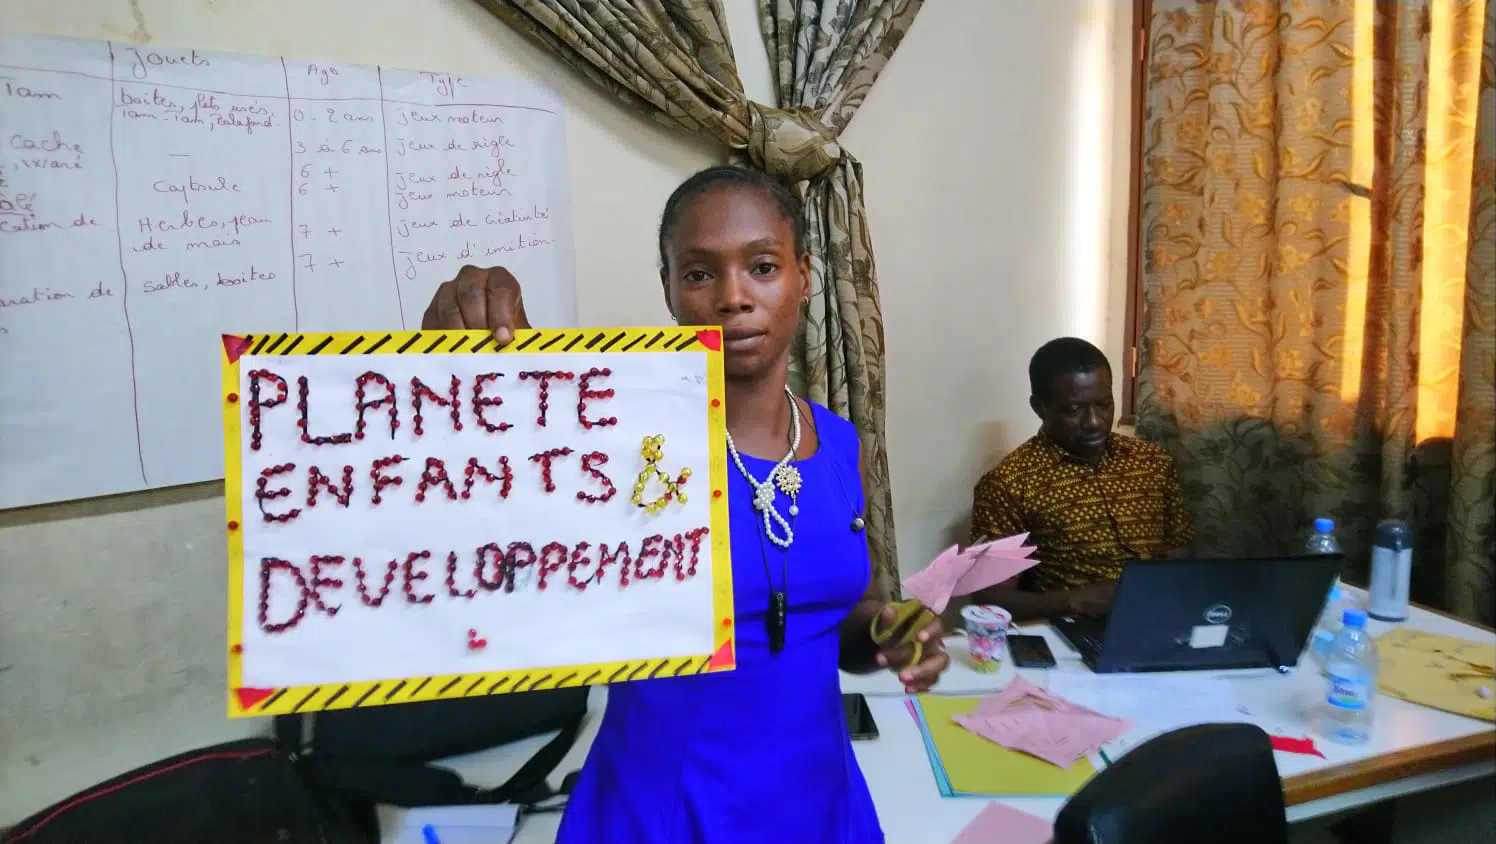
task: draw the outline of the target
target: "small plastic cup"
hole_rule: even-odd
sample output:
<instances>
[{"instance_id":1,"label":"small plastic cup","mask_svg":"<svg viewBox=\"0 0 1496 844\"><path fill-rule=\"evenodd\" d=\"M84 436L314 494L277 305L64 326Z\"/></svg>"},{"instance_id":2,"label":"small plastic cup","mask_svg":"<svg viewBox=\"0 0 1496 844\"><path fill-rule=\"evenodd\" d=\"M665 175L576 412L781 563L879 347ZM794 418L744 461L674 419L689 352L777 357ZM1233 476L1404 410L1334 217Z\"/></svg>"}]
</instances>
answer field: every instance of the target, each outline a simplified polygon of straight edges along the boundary
<instances>
[{"instance_id":1,"label":"small plastic cup","mask_svg":"<svg viewBox=\"0 0 1496 844\"><path fill-rule=\"evenodd\" d=\"M996 605L969 605L961 609L972 665L977 671L994 672L1000 668L1002 653L1006 646L1007 631L1011 621L1011 614Z\"/></svg>"}]
</instances>

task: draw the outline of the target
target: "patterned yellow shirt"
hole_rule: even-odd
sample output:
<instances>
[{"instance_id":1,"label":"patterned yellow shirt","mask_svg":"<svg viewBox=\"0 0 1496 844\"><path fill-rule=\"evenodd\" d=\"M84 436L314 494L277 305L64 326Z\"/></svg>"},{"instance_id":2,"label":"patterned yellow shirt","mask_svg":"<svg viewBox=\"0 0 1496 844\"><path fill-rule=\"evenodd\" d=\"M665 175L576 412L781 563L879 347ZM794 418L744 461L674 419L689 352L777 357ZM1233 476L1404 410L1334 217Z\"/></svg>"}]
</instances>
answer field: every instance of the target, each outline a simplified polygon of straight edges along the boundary
<instances>
[{"instance_id":1,"label":"patterned yellow shirt","mask_svg":"<svg viewBox=\"0 0 1496 844\"><path fill-rule=\"evenodd\" d=\"M1188 544L1194 532L1170 455L1160 447L1135 438L1112 434L1102 458L1093 465L1077 460L1040 433L1013 451L979 481L975 488L972 521L973 543L1028 532L1041 563L1023 576L1023 588L1039 591L1069 589L1119 577L1124 561L1163 555Z\"/></svg>"}]
</instances>

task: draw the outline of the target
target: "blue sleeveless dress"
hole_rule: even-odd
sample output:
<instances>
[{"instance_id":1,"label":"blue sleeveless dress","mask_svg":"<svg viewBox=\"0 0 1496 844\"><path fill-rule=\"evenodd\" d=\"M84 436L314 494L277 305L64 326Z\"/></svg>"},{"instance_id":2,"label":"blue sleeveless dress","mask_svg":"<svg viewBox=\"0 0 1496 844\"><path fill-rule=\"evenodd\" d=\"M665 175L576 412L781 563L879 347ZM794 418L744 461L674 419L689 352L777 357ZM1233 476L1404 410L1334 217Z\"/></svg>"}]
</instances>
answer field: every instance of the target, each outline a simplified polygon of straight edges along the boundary
<instances>
[{"instance_id":1,"label":"blue sleeveless dress","mask_svg":"<svg viewBox=\"0 0 1496 844\"><path fill-rule=\"evenodd\" d=\"M723 844L792 841L805 844L880 844L884 840L866 784L854 756L839 691L839 624L864 594L871 573L865 534L850 527L863 508L855 427L819 405L811 405L819 442L816 454L795 464L804 478L789 552L763 538L761 520L751 506L752 490L734 467L729 470L737 668L730 672L611 685L602 724L563 816L558 841L562 844ZM764 622L770 593L766 567L778 589L787 581L788 615L784 650L771 656ZM745 466L760 480L773 468L773 462L742 455ZM777 504L787 516L787 500L781 495Z\"/></svg>"}]
</instances>

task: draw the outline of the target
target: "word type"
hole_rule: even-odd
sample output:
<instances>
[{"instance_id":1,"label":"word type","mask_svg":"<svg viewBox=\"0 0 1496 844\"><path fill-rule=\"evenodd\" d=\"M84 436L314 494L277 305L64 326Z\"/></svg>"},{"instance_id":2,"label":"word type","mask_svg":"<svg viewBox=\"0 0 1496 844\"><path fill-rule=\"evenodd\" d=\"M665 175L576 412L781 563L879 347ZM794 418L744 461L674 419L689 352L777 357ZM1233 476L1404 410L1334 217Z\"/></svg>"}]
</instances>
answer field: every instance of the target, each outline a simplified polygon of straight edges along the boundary
<instances>
[{"instance_id":1,"label":"word type","mask_svg":"<svg viewBox=\"0 0 1496 844\"><path fill-rule=\"evenodd\" d=\"M489 543L475 549L468 563L455 551L447 553L443 593L448 600L470 601L485 593L514 593L518 579L527 579L543 592L564 569L567 587L581 592L614 576L619 590L648 579L662 579L669 570L679 582L695 576L708 527L700 527L671 536L651 535L641 541L637 556L631 555L628 542L592 544L584 541L569 545L558 542L545 543L538 551L529 542ZM257 623L267 635L292 630L312 611L334 618L353 600L347 593L346 573L351 569L351 583L358 605L372 609L383 607L397 580L406 605L431 605L440 593L427 585L435 572L427 570L434 556L426 549L387 561L381 569L367 566L361 558L336 555L311 555L304 565L271 556L260 560Z\"/></svg>"}]
</instances>

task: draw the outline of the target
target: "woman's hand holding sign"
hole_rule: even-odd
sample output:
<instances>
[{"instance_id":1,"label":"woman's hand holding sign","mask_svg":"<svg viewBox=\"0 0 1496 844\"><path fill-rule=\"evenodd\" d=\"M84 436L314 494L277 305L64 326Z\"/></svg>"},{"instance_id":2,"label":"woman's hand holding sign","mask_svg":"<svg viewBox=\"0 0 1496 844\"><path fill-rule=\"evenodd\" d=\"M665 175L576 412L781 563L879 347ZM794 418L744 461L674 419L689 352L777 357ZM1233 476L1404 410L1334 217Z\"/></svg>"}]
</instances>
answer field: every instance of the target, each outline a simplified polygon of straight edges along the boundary
<instances>
[{"instance_id":1,"label":"woman's hand holding sign","mask_svg":"<svg viewBox=\"0 0 1496 844\"><path fill-rule=\"evenodd\" d=\"M496 344L501 347L513 341L515 330L531 328L525 312L520 285L512 273L503 267L480 268L465 265L453 280L441 284L423 316L421 326L422 330L487 330L493 334Z\"/></svg>"}]
</instances>

